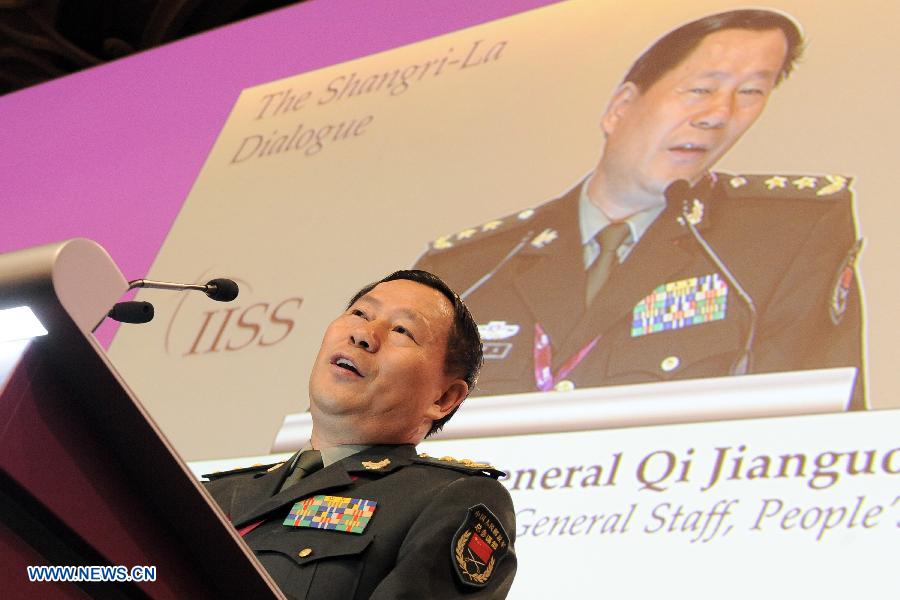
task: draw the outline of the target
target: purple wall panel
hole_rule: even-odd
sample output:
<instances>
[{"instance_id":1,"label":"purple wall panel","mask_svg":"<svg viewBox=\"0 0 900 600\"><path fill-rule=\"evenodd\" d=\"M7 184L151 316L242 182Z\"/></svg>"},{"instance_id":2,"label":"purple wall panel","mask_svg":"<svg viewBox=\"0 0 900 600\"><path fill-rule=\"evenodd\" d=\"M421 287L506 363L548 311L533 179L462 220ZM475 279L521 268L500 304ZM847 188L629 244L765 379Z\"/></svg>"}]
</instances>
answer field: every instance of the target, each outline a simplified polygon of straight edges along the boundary
<instances>
[{"instance_id":1,"label":"purple wall panel","mask_svg":"<svg viewBox=\"0 0 900 600\"><path fill-rule=\"evenodd\" d=\"M149 51L0 98L0 199L0 253L78 236L91 238L105 246L128 278L141 278L150 266L241 89L414 42L548 4L556 0L460 0L316 0ZM97 335L108 344L115 328L107 325Z\"/></svg>"}]
</instances>

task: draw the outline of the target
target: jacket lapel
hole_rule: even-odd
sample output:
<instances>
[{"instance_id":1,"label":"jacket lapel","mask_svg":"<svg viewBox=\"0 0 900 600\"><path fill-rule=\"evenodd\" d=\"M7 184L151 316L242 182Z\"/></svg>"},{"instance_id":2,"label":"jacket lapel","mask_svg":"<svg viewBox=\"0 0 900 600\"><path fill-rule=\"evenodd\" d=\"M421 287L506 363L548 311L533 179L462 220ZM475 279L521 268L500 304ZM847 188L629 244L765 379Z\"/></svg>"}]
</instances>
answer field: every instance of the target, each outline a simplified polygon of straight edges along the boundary
<instances>
[{"instance_id":1,"label":"jacket lapel","mask_svg":"<svg viewBox=\"0 0 900 600\"><path fill-rule=\"evenodd\" d=\"M568 335L577 318L584 310L585 276L583 267L577 203L581 184L562 197L537 227L534 240L538 244L532 244L518 256L519 270L513 277L513 284L517 294L533 315L535 322L540 323L555 346ZM556 234L556 238L544 243L550 237Z\"/></svg>"},{"instance_id":2,"label":"jacket lapel","mask_svg":"<svg viewBox=\"0 0 900 600\"><path fill-rule=\"evenodd\" d=\"M601 335L624 318L629 318L634 306L656 287L669 281L692 262L696 255L695 243L685 227L677 221L678 212L672 209L666 209L645 233L625 261L614 270L604 288L573 329L573 333L566 341L555 363L563 361L579 350L597 335Z\"/></svg>"}]
</instances>

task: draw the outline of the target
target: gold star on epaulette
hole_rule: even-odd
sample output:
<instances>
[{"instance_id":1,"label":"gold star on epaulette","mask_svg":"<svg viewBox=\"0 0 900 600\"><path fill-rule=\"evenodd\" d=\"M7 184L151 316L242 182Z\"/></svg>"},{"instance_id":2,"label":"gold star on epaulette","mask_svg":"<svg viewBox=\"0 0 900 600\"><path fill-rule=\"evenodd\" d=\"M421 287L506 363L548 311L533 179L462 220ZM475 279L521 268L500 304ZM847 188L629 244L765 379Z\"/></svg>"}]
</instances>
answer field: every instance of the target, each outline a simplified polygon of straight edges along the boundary
<instances>
[{"instance_id":1,"label":"gold star on epaulette","mask_svg":"<svg viewBox=\"0 0 900 600\"><path fill-rule=\"evenodd\" d=\"M461 459L459 462L465 466L475 469L479 469L494 468L491 464L473 461L469 459Z\"/></svg>"},{"instance_id":2,"label":"gold star on epaulette","mask_svg":"<svg viewBox=\"0 0 900 600\"><path fill-rule=\"evenodd\" d=\"M765 181L764 183L769 190L773 190L777 188L785 188L788 181L786 177L780 176L773 176Z\"/></svg>"},{"instance_id":3,"label":"gold star on epaulette","mask_svg":"<svg viewBox=\"0 0 900 600\"><path fill-rule=\"evenodd\" d=\"M433 248L438 249L445 249L449 248L453 246L453 243L449 241L451 236L443 236L436 239L432 244Z\"/></svg>"},{"instance_id":4,"label":"gold star on epaulette","mask_svg":"<svg viewBox=\"0 0 900 600\"><path fill-rule=\"evenodd\" d=\"M486 476L496 478L505 474L489 463L483 462L479 462L469 459L457 459L452 456L444 456L440 458L433 457L424 453L418 455L419 461L434 467L440 467L464 472L474 475Z\"/></svg>"},{"instance_id":5,"label":"gold star on epaulette","mask_svg":"<svg viewBox=\"0 0 900 600\"><path fill-rule=\"evenodd\" d=\"M202 475L202 477L213 480L234 475L254 473L255 472L269 472L281 466L284 463L277 463L273 465L266 465L259 463L257 463L250 466L240 467L224 471L215 471L211 473Z\"/></svg>"},{"instance_id":6,"label":"gold star on epaulette","mask_svg":"<svg viewBox=\"0 0 900 600\"><path fill-rule=\"evenodd\" d=\"M438 251L461 247L471 242L475 242L486 238L494 232L502 233L520 227L524 221L530 220L541 209L529 208L500 219L494 219L477 226L464 229L454 234L444 235L431 242L429 250ZM555 236L559 233L549 231L544 233L544 237L536 240L539 244L546 245Z\"/></svg>"},{"instance_id":7,"label":"gold star on epaulette","mask_svg":"<svg viewBox=\"0 0 900 600\"><path fill-rule=\"evenodd\" d=\"M477 462L470 459L457 459L451 456L444 456L436 460L443 462L453 463L474 469L484 469L493 468L493 466L488 463Z\"/></svg>"},{"instance_id":8,"label":"gold star on epaulette","mask_svg":"<svg viewBox=\"0 0 900 600\"><path fill-rule=\"evenodd\" d=\"M816 195L821 196L830 195L841 191L847 186L847 179L844 177L836 175L826 175L825 178L828 184L817 191Z\"/></svg>"},{"instance_id":9,"label":"gold star on epaulette","mask_svg":"<svg viewBox=\"0 0 900 600\"><path fill-rule=\"evenodd\" d=\"M729 197L750 199L759 198L794 200L794 199L813 200L818 198L832 200L840 200L848 198L851 179L839 175L797 174L775 175L768 174L754 175L726 175L725 185L720 187L720 192Z\"/></svg>"},{"instance_id":10,"label":"gold star on epaulette","mask_svg":"<svg viewBox=\"0 0 900 600\"><path fill-rule=\"evenodd\" d=\"M814 189L817 183L817 179L815 177L806 176L795 179L791 182L798 190L809 189Z\"/></svg>"}]
</instances>

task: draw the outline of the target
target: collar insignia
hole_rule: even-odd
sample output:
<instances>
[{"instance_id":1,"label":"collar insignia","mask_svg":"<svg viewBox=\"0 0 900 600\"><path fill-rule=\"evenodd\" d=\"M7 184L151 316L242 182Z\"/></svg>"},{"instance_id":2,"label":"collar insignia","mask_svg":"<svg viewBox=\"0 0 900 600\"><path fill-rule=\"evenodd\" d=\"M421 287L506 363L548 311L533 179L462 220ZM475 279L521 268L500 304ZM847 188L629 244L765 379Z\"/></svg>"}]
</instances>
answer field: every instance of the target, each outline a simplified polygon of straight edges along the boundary
<instances>
[{"instance_id":1,"label":"collar insignia","mask_svg":"<svg viewBox=\"0 0 900 600\"><path fill-rule=\"evenodd\" d=\"M540 249L546 246L559 237L557 230L547 228L531 240L530 245L535 248Z\"/></svg>"},{"instance_id":2,"label":"collar insignia","mask_svg":"<svg viewBox=\"0 0 900 600\"><path fill-rule=\"evenodd\" d=\"M681 215L683 216L678 217L678 221L683 225L685 224L685 220L696 227L703 219L704 211L704 204L698 199L695 197L689 211L686 205Z\"/></svg>"},{"instance_id":3,"label":"collar insignia","mask_svg":"<svg viewBox=\"0 0 900 600\"><path fill-rule=\"evenodd\" d=\"M377 462L371 461L362 461L362 465L365 469L370 470L377 470L382 469L388 466L391 462L391 459L385 458Z\"/></svg>"}]
</instances>

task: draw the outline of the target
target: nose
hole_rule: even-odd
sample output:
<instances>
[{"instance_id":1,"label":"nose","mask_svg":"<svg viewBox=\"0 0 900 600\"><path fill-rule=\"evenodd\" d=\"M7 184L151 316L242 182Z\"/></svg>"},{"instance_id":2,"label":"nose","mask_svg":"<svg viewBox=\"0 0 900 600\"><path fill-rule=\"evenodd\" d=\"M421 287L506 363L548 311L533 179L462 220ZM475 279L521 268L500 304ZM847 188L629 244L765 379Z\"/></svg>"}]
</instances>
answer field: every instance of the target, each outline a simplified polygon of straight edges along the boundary
<instances>
[{"instance_id":1,"label":"nose","mask_svg":"<svg viewBox=\"0 0 900 600\"><path fill-rule=\"evenodd\" d=\"M379 344L377 333L372 329L368 322L357 326L350 334L350 338L351 344L368 352L377 352Z\"/></svg>"},{"instance_id":2,"label":"nose","mask_svg":"<svg viewBox=\"0 0 900 600\"><path fill-rule=\"evenodd\" d=\"M732 116L733 108L732 100L730 96L726 94L721 94L720 96L712 99L700 110L694 115L691 121L692 125L700 129L719 129L725 127Z\"/></svg>"}]
</instances>

